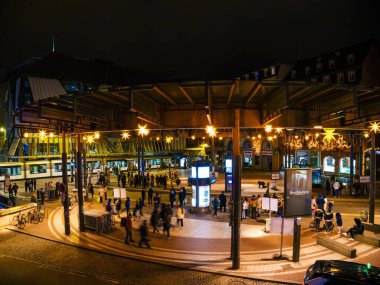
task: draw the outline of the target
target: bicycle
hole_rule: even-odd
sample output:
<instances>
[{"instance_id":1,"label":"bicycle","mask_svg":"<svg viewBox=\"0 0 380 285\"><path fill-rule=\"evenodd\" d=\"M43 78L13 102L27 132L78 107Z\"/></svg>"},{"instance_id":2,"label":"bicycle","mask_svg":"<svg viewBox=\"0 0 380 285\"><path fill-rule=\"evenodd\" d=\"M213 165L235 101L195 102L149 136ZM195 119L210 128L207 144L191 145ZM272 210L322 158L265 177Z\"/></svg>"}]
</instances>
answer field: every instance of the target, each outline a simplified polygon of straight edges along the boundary
<instances>
[{"instance_id":1,"label":"bicycle","mask_svg":"<svg viewBox=\"0 0 380 285\"><path fill-rule=\"evenodd\" d=\"M39 210L38 212L37 208L32 208L34 209L31 209L28 213L27 219L28 223L33 223L37 224L41 221L43 221L43 217L42 220L41 219L40 215L39 214Z\"/></svg>"},{"instance_id":2,"label":"bicycle","mask_svg":"<svg viewBox=\"0 0 380 285\"><path fill-rule=\"evenodd\" d=\"M13 225L16 226L21 229L25 228L26 222L26 218L24 213L23 215L20 211L19 214L13 217Z\"/></svg>"}]
</instances>

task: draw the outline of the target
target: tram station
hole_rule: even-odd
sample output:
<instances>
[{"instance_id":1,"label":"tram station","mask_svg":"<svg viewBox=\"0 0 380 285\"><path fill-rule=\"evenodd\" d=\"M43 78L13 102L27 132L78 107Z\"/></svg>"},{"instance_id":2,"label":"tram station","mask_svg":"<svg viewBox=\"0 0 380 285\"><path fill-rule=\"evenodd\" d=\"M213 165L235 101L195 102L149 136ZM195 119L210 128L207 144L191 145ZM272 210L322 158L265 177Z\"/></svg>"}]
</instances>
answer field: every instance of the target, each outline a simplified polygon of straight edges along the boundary
<instances>
[{"instance_id":1,"label":"tram station","mask_svg":"<svg viewBox=\"0 0 380 285\"><path fill-rule=\"evenodd\" d=\"M277 63L230 79L194 81L164 81L142 71L122 67L107 61L79 59L53 52L41 58L32 58L8 71L0 83L2 141L0 169L1 203L12 217L29 210L31 199L36 195L34 203L39 204L44 195L47 221L38 225L28 224L23 230L7 222L9 215L1 216L1 225L7 229L115 255L214 273L294 284L301 282L307 268L319 259L348 260L380 267L378 257L379 249L380 137L380 47L377 40L371 40L289 64ZM180 203L186 214L183 228L173 220L172 236L149 233L152 250L124 244L123 214L115 210L116 199L120 199L122 211L127 196L131 198L131 209L149 188L176 211ZM341 212L344 220L343 231L348 230L356 217L362 218L368 237L351 241L337 233L337 227L326 235L309 226L313 224L312 200L323 194L332 203L335 212ZM137 240L138 230L144 219L149 220L154 213L154 206L145 202L144 215L137 214L133 222L133 234ZM91 223L91 216L107 210L107 196L112 199L106 220L110 219L110 227ZM271 208L262 207L256 218L256 199L267 198ZM17 197L10 196L13 184L18 185ZM227 202L222 212L221 193L226 197ZM270 260L281 249L279 260ZM252 205L255 205L255 218L251 217ZM184 190L186 195L179 200L179 192ZM90 183L94 190L93 196L89 193ZM25 185L33 180L31 190ZM171 192L175 189L173 206ZM166 181L159 184L160 175ZM326 246L326 240L335 246ZM347 249L344 254L338 247ZM301 241L295 242L297 234Z\"/></svg>"}]
</instances>

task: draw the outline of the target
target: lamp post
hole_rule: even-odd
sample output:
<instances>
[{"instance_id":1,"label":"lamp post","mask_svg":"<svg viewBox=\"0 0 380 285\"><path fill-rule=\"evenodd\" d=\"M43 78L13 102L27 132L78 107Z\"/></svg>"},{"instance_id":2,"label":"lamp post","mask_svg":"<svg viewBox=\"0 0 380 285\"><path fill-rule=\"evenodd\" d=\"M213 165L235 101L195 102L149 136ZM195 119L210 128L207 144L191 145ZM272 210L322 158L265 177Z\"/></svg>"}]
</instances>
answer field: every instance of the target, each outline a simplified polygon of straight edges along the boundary
<instances>
[{"instance_id":1,"label":"lamp post","mask_svg":"<svg viewBox=\"0 0 380 285\"><path fill-rule=\"evenodd\" d=\"M149 134L149 130L147 129L147 125L142 125L138 124L138 127L137 132L140 137L141 135L141 141L139 138L138 143L137 149L138 153L138 181L140 185L140 171L145 172L144 153L143 137ZM141 152L141 161L140 158L140 150Z\"/></svg>"},{"instance_id":2,"label":"lamp post","mask_svg":"<svg viewBox=\"0 0 380 285\"><path fill-rule=\"evenodd\" d=\"M67 162L66 141L66 136L64 130L62 133L62 182L65 188L65 190L64 213L65 234L70 236L70 224L69 209L68 192L68 188L67 167Z\"/></svg>"}]
</instances>

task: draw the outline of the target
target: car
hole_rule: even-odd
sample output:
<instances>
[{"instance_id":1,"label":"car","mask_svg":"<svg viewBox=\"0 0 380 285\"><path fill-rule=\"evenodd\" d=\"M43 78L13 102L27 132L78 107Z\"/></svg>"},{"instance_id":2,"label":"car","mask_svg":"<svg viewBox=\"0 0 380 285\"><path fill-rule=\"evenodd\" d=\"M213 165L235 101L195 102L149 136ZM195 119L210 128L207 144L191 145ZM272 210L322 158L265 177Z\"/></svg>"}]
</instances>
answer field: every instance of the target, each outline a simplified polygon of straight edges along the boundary
<instances>
[{"instance_id":1,"label":"car","mask_svg":"<svg viewBox=\"0 0 380 285\"><path fill-rule=\"evenodd\" d=\"M367 265L353 262L349 262L338 260L318 260L307 269L304 279L304 284L310 285L331 284L342 284L346 285L357 284L380 284L380 268L375 267L368 263Z\"/></svg>"}]
</instances>

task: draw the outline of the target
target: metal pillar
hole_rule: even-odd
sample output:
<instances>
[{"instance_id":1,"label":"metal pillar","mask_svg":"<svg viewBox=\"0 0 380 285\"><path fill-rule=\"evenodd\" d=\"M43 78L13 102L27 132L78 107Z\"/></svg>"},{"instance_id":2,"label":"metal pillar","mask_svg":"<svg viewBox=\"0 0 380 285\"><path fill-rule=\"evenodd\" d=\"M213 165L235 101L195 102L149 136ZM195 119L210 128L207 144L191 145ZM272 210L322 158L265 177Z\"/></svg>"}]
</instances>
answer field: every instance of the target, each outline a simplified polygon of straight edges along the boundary
<instances>
[{"instance_id":1,"label":"metal pillar","mask_svg":"<svg viewBox=\"0 0 380 285\"><path fill-rule=\"evenodd\" d=\"M141 145L141 141L139 137L137 140L137 151L138 167L138 171L137 176L138 174L137 184L139 184L140 178L141 161L140 153Z\"/></svg>"},{"instance_id":2,"label":"metal pillar","mask_svg":"<svg viewBox=\"0 0 380 285\"><path fill-rule=\"evenodd\" d=\"M370 162L370 185L369 206L369 223L374 223L375 209L375 202L376 182L376 158L375 143L375 139L376 135L373 131L371 134L371 141Z\"/></svg>"},{"instance_id":3,"label":"metal pillar","mask_svg":"<svg viewBox=\"0 0 380 285\"><path fill-rule=\"evenodd\" d=\"M68 187L67 166L67 162L66 141L66 136L64 131L62 134L62 182L65 187L65 191L64 212L65 235L70 235L70 223L69 208Z\"/></svg>"},{"instance_id":4,"label":"metal pillar","mask_svg":"<svg viewBox=\"0 0 380 285\"><path fill-rule=\"evenodd\" d=\"M284 167L285 169L288 168L287 153L288 153L287 146L287 136L286 131L285 129L284 142L284 149L283 147L284 151L285 163Z\"/></svg>"},{"instance_id":5,"label":"metal pillar","mask_svg":"<svg viewBox=\"0 0 380 285\"><path fill-rule=\"evenodd\" d=\"M299 262L300 252L300 248L301 230L301 218L299 217L295 217L294 220L294 225L293 244L293 262Z\"/></svg>"},{"instance_id":6,"label":"metal pillar","mask_svg":"<svg viewBox=\"0 0 380 285\"><path fill-rule=\"evenodd\" d=\"M78 193L78 197L79 217L79 227L80 231L84 232L85 231L84 222L84 210L83 203L84 205L83 196L83 189L82 160L82 153L80 145L80 135L78 135L78 149L76 157L77 157L77 177L76 177L78 188L77 187Z\"/></svg>"},{"instance_id":7,"label":"metal pillar","mask_svg":"<svg viewBox=\"0 0 380 285\"><path fill-rule=\"evenodd\" d=\"M241 166L240 143L240 109L236 108L235 111L235 122L233 130L233 206L233 224L232 228L233 234L233 238L232 259L233 263L232 268L235 269L240 269L240 236L241 202Z\"/></svg>"},{"instance_id":8,"label":"metal pillar","mask_svg":"<svg viewBox=\"0 0 380 285\"><path fill-rule=\"evenodd\" d=\"M350 134L350 144L351 142L350 149L350 186L349 191L350 189L350 195L351 195L353 187L354 173L354 151L353 136L351 132Z\"/></svg>"},{"instance_id":9,"label":"metal pillar","mask_svg":"<svg viewBox=\"0 0 380 285\"><path fill-rule=\"evenodd\" d=\"M359 171L358 175L364 175L362 174L363 164L362 158L363 154L363 144L362 140L363 140L361 136L360 135L359 142L359 156L358 154L359 158Z\"/></svg>"},{"instance_id":10,"label":"metal pillar","mask_svg":"<svg viewBox=\"0 0 380 285\"><path fill-rule=\"evenodd\" d=\"M87 175L88 177L87 169L86 152L86 140L83 144L83 174L84 188L88 191L87 182ZM88 192L87 193L88 196Z\"/></svg>"}]
</instances>

